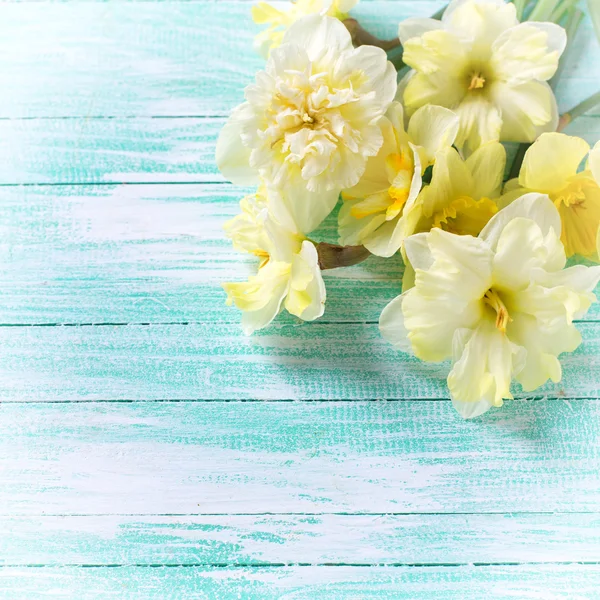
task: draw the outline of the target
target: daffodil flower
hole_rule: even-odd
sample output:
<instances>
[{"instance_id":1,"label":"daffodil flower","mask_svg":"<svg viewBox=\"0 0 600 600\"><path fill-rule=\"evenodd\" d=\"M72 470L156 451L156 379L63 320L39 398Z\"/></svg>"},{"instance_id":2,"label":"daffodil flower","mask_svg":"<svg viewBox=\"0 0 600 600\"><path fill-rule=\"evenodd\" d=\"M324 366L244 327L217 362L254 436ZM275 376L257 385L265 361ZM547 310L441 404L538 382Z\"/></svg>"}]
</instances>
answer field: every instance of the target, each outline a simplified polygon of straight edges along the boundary
<instances>
[{"instance_id":1,"label":"daffodil flower","mask_svg":"<svg viewBox=\"0 0 600 600\"><path fill-rule=\"evenodd\" d=\"M507 182L501 203L506 204L527 191L534 191L547 194L558 209L562 223L561 239L568 257L576 254L593 259L599 259L596 247L596 233L600 224L600 142L591 151L586 141L580 138L558 133L545 133L527 150L518 178ZM588 166L582 171L578 170L589 152Z\"/></svg>"},{"instance_id":2,"label":"daffodil flower","mask_svg":"<svg viewBox=\"0 0 600 600\"><path fill-rule=\"evenodd\" d=\"M242 325L244 332L249 335L255 331L265 327L278 315L282 308L304 320L311 321L321 316L324 311L326 292L318 262L318 256L314 244L296 231L285 228L270 214L265 188L253 195L243 198L240 203L242 213L225 224L225 229L235 248L254 255L259 259L258 272L245 282L224 283L223 287L228 295L228 304L234 304L243 312Z\"/></svg>"},{"instance_id":3,"label":"daffodil flower","mask_svg":"<svg viewBox=\"0 0 600 600\"><path fill-rule=\"evenodd\" d=\"M437 106L422 107L413 116L405 131L403 110L401 103L393 102L381 124L384 142L377 155L369 159L365 172L357 185L343 192L344 203L339 215L340 243L344 245L364 245L371 253L388 258L398 251L405 236L406 216L421 189L423 172L434 163L436 154L443 149L450 148L454 142L458 129L458 117L447 109Z\"/></svg>"},{"instance_id":4,"label":"daffodil flower","mask_svg":"<svg viewBox=\"0 0 600 600\"><path fill-rule=\"evenodd\" d=\"M367 159L377 153L383 142L379 121L393 100L396 90L396 72L383 50L370 46L353 49L350 35L342 23L333 18L314 15L299 19L286 31L283 44L272 52L264 70L257 73L256 82L245 89L246 102L236 108L219 136L216 152L216 161L222 173L235 184L257 183L259 174L271 186L285 192L280 195L301 231L308 233L317 227L336 205L341 190L356 185L364 172Z\"/></svg>"},{"instance_id":5,"label":"daffodil flower","mask_svg":"<svg viewBox=\"0 0 600 600\"><path fill-rule=\"evenodd\" d=\"M446 148L437 153L430 184L424 187L406 216L406 235L427 231L433 228L440 228L455 234L476 236L498 210L496 199L500 195L506 160L506 152L501 143L489 142L478 149L465 161L453 147Z\"/></svg>"},{"instance_id":6,"label":"daffodil flower","mask_svg":"<svg viewBox=\"0 0 600 600\"><path fill-rule=\"evenodd\" d=\"M416 271L415 286L391 302L383 311L380 321L381 333L398 349L410 352L423 360L440 362L451 358L452 366L447 382L453 402L460 415L466 418L478 416L493 406L501 406L504 399L512 399L511 381L514 377L525 391L532 391L549 380L558 382L562 375L558 354L574 351L582 341L572 320L582 317L596 298L592 292L600 279L600 267L577 266L565 269L566 257L560 239L560 215L546 195L531 193L520 198L496 214L477 237L456 235L440 229L410 237L405 242L406 252Z\"/></svg>"},{"instance_id":7,"label":"daffodil flower","mask_svg":"<svg viewBox=\"0 0 600 600\"><path fill-rule=\"evenodd\" d=\"M271 50L281 45L286 31L292 24L304 16L312 14L327 15L340 20L346 19L350 10L357 4L359 0L297 0L292 2L286 10L280 10L265 2L260 2L252 7L252 17L255 23L259 25L267 24L268 28L257 35L254 43L255 49L266 58Z\"/></svg>"},{"instance_id":8,"label":"daffodil flower","mask_svg":"<svg viewBox=\"0 0 600 600\"><path fill-rule=\"evenodd\" d=\"M407 19L399 25L399 36L404 46L403 61L413 68L405 82L403 101L409 115L427 103L449 107L459 115L461 124L456 144L470 153L482 144L493 140L531 142L543 131L556 131L558 116L555 98L546 81L554 75L560 57L566 46L566 33L559 25L542 22L518 23L515 6L502 0L452 0L440 21L429 19Z\"/></svg>"}]
</instances>

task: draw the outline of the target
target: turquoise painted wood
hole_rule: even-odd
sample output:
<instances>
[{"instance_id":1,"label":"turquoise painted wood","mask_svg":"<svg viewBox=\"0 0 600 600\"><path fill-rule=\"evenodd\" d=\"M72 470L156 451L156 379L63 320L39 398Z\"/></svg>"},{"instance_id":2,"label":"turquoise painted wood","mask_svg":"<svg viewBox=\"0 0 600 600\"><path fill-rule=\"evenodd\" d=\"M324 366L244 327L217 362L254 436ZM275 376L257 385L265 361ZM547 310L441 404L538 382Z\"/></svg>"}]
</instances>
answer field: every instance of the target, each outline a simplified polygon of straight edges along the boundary
<instances>
[{"instance_id":1,"label":"turquoise painted wood","mask_svg":"<svg viewBox=\"0 0 600 600\"><path fill-rule=\"evenodd\" d=\"M259 30L250 19L250 2L221 0L196 2L130 3L112 2L50 3L28 3L3 5L0 32L4 92L0 100L0 117L90 117L223 116L242 99L242 91L265 62L252 51L252 38ZM390 38L396 35L399 19L411 16L429 16L446 4L445 0L392 1L361 2L352 12L375 34ZM582 99L596 84L597 66L588 51L594 42L591 24L585 23L576 41L577 48L563 76L573 84L562 87L559 97L563 111Z\"/></svg>"},{"instance_id":2,"label":"turquoise painted wood","mask_svg":"<svg viewBox=\"0 0 600 600\"><path fill-rule=\"evenodd\" d=\"M198 599L358 599L598 598L600 586L600 390L598 305L578 326L585 340L577 353L564 358L564 381L543 388L532 402L516 388L518 400L469 423L454 414L444 383L447 365L425 365L394 352L377 334L379 310L400 290L401 262L372 259L351 269L327 273L328 311L319 324L301 324L289 315L251 339L241 335L237 312L223 305L222 279L243 277L251 263L231 250L220 228L236 211L242 191L225 183L212 162L216 137L230 108L243 100L243 89L264 62L250 48L256 28L249 18L250 1L17 3L0 5L0 65L3 78L0 114L0 600L51 598ZM596 90L600 76L600 50L587 21L579 34L557 99L563 111ZM392 37L400 17L430 15L444 3L432 0L362 0L354 12L373 33ZM568 127L592 143L600 138L599 110ZM331 218L314 237L335 240L335 218Z\"/></svg>"},{"instance_id":3,"label":"turquoise painted wood","mask_svg":"<svg viewBox=\"0 0 600 600\"><path fill-rule=\"evenodd\" d=\"M100 597L126 598L133 600L180 600L184 598L219 600L226 598L249 600L280 600L284 598L310 598L314 600L329 600L374 598L388 600L455 600L505 599L534 600L541 598L568 600L575 598L595 599L600 582L600 568L596 565L520 565L507 566L411 567L386 567L316 566L267 568L197 567L134 567L98 568L49 567L42 568L8 567L0 569L0 580L5 596L15 600L41 599L40 590L65 596L65 591L80 600L95 600ZM573 596L573 588L577 588L577 596Z\"/></svg>"},{"instance_id":4,"label":"turquoise painted wood","mask_svg":"<svg viewBox=\"0 0 600 600\"><path fill-rule=\"evenodd\" d=\"M0 514L36 517L40 515L142 515L325 514L410 514L595 513L600 503L600 400L555 400L514 402L476 422L465 422L457 416L448 401L357 402L339 401L305 402L113 402L5 404L0 409Z\"/></svg>"}]
</instances>

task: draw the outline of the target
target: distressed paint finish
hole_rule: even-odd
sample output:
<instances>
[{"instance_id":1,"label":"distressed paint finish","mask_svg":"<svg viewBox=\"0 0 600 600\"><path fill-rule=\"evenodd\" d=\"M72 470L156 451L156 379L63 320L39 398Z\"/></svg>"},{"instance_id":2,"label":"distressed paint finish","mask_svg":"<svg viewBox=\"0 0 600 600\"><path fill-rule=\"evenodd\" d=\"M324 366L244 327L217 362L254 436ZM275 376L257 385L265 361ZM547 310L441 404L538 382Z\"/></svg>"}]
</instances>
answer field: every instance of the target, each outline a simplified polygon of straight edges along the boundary
<instances>
[{"instance_id":1,"label":"distressed paint finish","mask_svg":"<svg viewBox=\"0 0 600 600\"><path fill-rule=\"evenodd\" d=\"M253 36L260 30L251 21L248 2L225 1L133 3L36 3L33 11L30 3L3 5L0 26L0 60L3 66L3 93L0 99L0 117L54 117L135 116L223 116L242 99L242 90L265 63L252 49ZM443 0L408 2L362 2L352 11L370 31L382 37L394 37L400 19L412 16L430 16L447 3ZM582 28L576 41L576 49L563 77L571 83L560 90L561 111L583 99L596 82L596 58L584 52L593 42L592 28L588 21Z\"/></svg>"},{"instance_id":2,"label":"distressed paint finish","mask_svg":"<svg viewBox=\"0 0 600 600\"><path fill-rule=\"evenodd\" d=\"M0 517L0 551L10 566L104 565L152 564L171 565L227 565L236 566L273 565L350 564L359 566L382 565L414 565L511 563L530 560L534 556L537 563L596 561L600 544L600 514L525 515L456 515L280 515L170 516Z\"/></svg>"},{"instance_id":3,"label":"distressed paint finish","mask_svg":"<svg viewBox=\"0 0 600 600\"><path fill-rule=\"evenodd\" d=\"M253 53L249 2L6 3L0 7L0 63L3 75L0 114L0 484L0 599L13 600L45 598L205 599L338 598L426 599L535 598L599 598L600 583L599 308L595 307L579 326L585 341L575 355L564 357L564 381L535 393L545 400L514 402L471 423L460 420L450 406L444 381L447 365L425 365L396 353L379 338L376 323L381 307L399 291L401 262L374 259L351 269L327 273L328 311L319 324L306 325L283 315L274 326L250 339L241 334L236 310L224 308L220 280L245 276L249 264L222 239L221 224L235 213L241 191L225 183L212 161L217 132L263 61ZM577 38L558 97L562 111L597 90L600 51L587 21ZM391 38L401 17L431 15L443 2L425 0L362 1L355 13L373 33ZM600 136L600 111L572 123L567 131L595 142ZM335 221L332 217L314 237L335 240Z\"/></svg>"},{"instance_id":4,"label":"distressed paint finish","mask_svg":"<svg viewBox=\"0 0 600 600\"><path fill-rule=\"evenodd\" d=\"M595 512L600 504L600 400L547 400L511 403L472 423L458 418L449 401L395 402L126 402L5 405L0 408L0 514L29 516L44 515L154 515L158 514L369 513L408 513Z\"/></svg>"},{"instance_id":5,"label":"distressed paint finish","mask_svg":"<svg viewBox=\"0 0 600 600\"><path fill-rule=\"evenodd\" d=\"M600 566L579 564L555 565L468 566L450 567L392 567L314 566L269 568L253 567L156 567L146 568L139 566L100 568L46 567L42 568L10 567L0 569L0 597L12 600L35 600L65 596L66 589L78 600L95 600L106 597L134 600L178 600L184 599L220 600L227 599L272 600L308 598L312 600L353 600L371 598L383 600L480 600L485 597L494 600L536 600L551 598L555 600L596 599L600 583Z\"/></svg>"},{"instance_id":6,"label":"distressed paint finish","mask_svg":"<svg viewBox=\"0 0 600 600\"><path fill-rule=\"evenodd\" d=\"M381 337L377 324L302 323L297 325L272 325L250 337L242 334L239 323L235 323L64 327L0 327L0 344L5 354L0 364L0 396L4 402L105 400L222 399L351 399L436 399L449 397L445 379L449 370L447 363L426 363L397 351ZM600 322L577 324L585 341L575 352L562 356L563 379L558 383L548 383L532 393L525 393L515 386L514 393L519 398L554 396L565 398L600 398Z\"/></svg>"}]
</instances>

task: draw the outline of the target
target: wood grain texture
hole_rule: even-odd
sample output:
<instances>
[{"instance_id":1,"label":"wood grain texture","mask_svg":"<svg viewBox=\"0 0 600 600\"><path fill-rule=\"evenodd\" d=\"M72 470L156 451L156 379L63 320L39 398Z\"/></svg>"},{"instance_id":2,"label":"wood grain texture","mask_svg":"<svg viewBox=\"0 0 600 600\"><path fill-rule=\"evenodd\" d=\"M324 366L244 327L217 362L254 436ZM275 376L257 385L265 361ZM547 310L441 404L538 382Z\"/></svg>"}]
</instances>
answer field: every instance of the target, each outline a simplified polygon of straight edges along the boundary
<instances>
[{"instance_id":1,"label":"wood grain texture","mask_svg":"<svg viewBox=\"0 0 600 600\"><path fill-rule=\"evenodd\" d=\"M224 235L223 224L238 213L238 199L247 191L227 185L179 185L25 186L3 189L0 205L0 324L25 324L238 322L239 311L226 306L221 282L245 279L256 267L256 260L235 250ZM330 270L324 273L327 292L326 322L377 322L384 306L400 292L403 267L398 256L391 259L372 257L364 263L350 268ZM337 221L334 213L311 237L317 241L337 241ZM595 303L583 320L599 320L600 304ZM297 319L283 312L276 323L298 323Z\"/></svg>"},{"instance_id":2,"label":"wood grain texture","mask_svg":"<svg viewBox=\"0 0 600 600\"><path fill-rule=\"evenodd\" d=\"M238 200L244 192L227 185L123 185L119 186L73 186L4 188L0 205L0 324L68 323L237 322L239 311L225 306L225 294L221 287L222 281L245 279L255 267L255 260L235 250L223 234L223 223L239 212ZM389 260L372 257L366 262L351 268L326 271L327 321L377 321L382 308L400 292L402 265L399 257ZM333 215L313 236L318 241L337 241L337 218ZM297 323L296 318L283 313L277 322Z\"/></svg>"},{"instance_id":3,"label":"wood grain texture","mask_svg":"<svg viewBox=\"0 0 600 600\"><path fill-rule=\"evenodd\" d=\"M321 513L403 513L600 512L600 400L546 401L514 402L471 423L457 416L449 402L208 402L44 404L16 405L4 404L0 410L0 515L85 515ZM0 551L0 557L7 563L11 555Z\"/></svg>"},{"instance_id":4,"label":"wood grain texture","mask_svg":"<svg viewBox=\"0 0 600 600\"><path fill-rule=\"evenodd\" d=\"M361 600L374 598L382 600L479 600L486 597L495 600L536 600L542 599L563 600L597 600L600 583L600 565L569 564L565 565L465 566L455 567L329 567L321 566L276 568L144 567L89 568L55 567L33 568L0 568L0 597L4 600L38 600L57 597L90 600L107 597L129 600L210 600L238 599L249 600L288 600L306 598L313 600Z\"/></svg>"},{"instance_id":5,"label":"wood grain texture","mask_svg":"<svg viewBox=\"0 0 600 600\"><path fill-rule=\"evenodd\" d=\"M249 2L201 2L71 3L33 3L3 4L0 23L0 64L3 75L3 93L0 99L0 117L180 116L223 115L242 100L243 89L265 63L252 49L252 39L260 29L251 22ZM567 109L597 89L599 52L590 23L586 22L581 28L559 94L561 109ZM396 36L398 21L411 16L430 16L445 4L444 0L410 2L362 2L352 11L370 31L382 37Z\"/></svg>"},{"instance_id":6,"label":"wood grain texture","mask_svg":"<svg viewBox=\"0 0 600 600\"><path fill-rule=\"evenodd\" d=\"M226 119L214 118L49 119L20 120L16 119L0 120L0 185L31 184L69 184L178 183L205 183L226 182L214 163L216 139ZM582 136L594 145L600 135L600 117L588 116L574 121L566 130L569 134Z\"/></svg>"},{"instance_id":7,"label":"wood grain texture","mask_svg":"<svg viewBox=\"0 0 600 600\"><path fill-rule=\"evenodd\" d=\"M244 336L237 324L212 324L75 327L0 327L0 346L4 350L0 368L0 396L4 402L88 400L221 399L409 399L448 398L445 378L448 372L448 364L424 363L415 358L396 351L381 337L376 324L303 323L299 325L274 325L251 337ZM600 323L580 323L579 328L585 341L575 352L562 356L563 378L558 384L548 383L532 393L525 393L514 387L515 397L557 396L567 398L600 397Z\"/></svg>"},{"instance_id":8,"label":"wood grain texture","mask_svg":"<svg viewBox=\"0 0 600 600\"><path fill-rule=\"evenodd\" d=\"M125 516L0 518L0 555L10 558L1 561L11 566L106 565L125 565L135 564L231 566L274 565L403 565L484 564L526 562L598 562L600 558L600 514L524 515L497 514L493 515L358 515L162 516Z\"/></svg>"}]
</instances>

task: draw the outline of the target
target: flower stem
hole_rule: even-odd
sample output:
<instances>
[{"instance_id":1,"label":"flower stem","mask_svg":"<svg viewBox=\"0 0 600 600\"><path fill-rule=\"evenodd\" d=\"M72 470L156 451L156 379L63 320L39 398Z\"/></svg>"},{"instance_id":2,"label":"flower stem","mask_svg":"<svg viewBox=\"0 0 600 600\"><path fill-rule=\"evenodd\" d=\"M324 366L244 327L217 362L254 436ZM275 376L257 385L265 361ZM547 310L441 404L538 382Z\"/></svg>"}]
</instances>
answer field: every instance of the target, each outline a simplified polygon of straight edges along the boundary
<instances>
[{"instance_id":1,"label":"flower stem","mask_svg":"<svg viewBox=\"0 0 600 600\"><path fill-rule=\"evenodd\" d=\"M600 105L600 90L567 112L562 115L559 125L559 132L571 122L577 118L585 114L594 108Z\"/></svg>"},{"instance_id":2,"label":"flower stem","mask_svg":"<svg viewBox=\"0 0 600 600\"><path fill-rule=\"evenodd\" d=\"M371 34L364 29L356 19L352 18L348 18L343 21L343 23L351 34L353 45L357 47L365 45L369 45L379 47L387 52L401 45L400 40L396 38L389 40L383 40Z\"/></svg>"},{"instance_id":3,"label":"flower stem","mask_svg":"<svg viewBox=\"0 0 600 600\"><path fill-rule=\"evenodd\" d=\"M550 17L552 13L556 8L560 0L539 0L528 17L528 21L547 21Z\"/></svg>"},{"instance_id":4,"label":"flower stem","mask_svg":"<svg viewBox=\"0 0 600 600\"><path fill-rule=\"evenodd\" d=\"M348 267L362 262L372 255L364 246L341 246L324 242L315 244L318 255L319 267L323 270L341 267Z\"/></svg>"}]
</instances>

